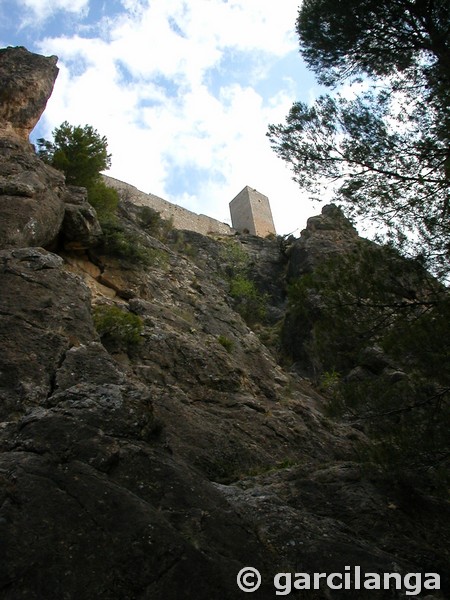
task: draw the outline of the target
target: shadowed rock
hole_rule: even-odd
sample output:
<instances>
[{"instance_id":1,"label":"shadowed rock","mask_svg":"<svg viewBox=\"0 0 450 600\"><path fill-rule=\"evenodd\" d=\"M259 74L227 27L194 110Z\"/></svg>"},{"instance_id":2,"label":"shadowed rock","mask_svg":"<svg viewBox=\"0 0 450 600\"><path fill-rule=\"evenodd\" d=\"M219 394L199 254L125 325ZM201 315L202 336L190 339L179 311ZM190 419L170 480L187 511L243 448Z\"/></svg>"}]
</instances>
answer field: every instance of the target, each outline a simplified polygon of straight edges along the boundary
<instances>
[{"instance_id":1,"label":"shadowed rock","mask_svg":"<svg viewBox=\"0 0 450 600\"><path fill-rule=\"evenodd\" d=\"M64 216L64 178L61 173L44 164L35 154L32 146L28 141L29 134L41 116L52 90L58 71L55 56L48 58L32 53L21 47L15 48L0 49L0 248L32 246L47 246L56 239Z\"/></svg>"},{"instance_id":2,"label":"shadowed rock","mask_svg":"<svg viewBox=\"0 0 450 600\"><path fill-rule=\"evenodd\" d=\"M22 143L16 138L0 137L0 249L15 248L30 246L48 246L58 235L64 216L64 176L59 172L45 164L32 152L27 148L28 144Z\"/></svg>"},{"instance_id":3,"label":"shadowed rock","mask_svg":"<svg viewBox=\"0 0 450 600\"><path fill-rule=\"evenodd\" d=\"M71 250L83 250L98 245L102 237L102 230L97 217L96 211L89 203L87 197L87 190L82 187L69 186L67 189L67 195L65 199L65 213L61 231L62 237L62 242L65 248Z\"/></svg>"}]
</instances>

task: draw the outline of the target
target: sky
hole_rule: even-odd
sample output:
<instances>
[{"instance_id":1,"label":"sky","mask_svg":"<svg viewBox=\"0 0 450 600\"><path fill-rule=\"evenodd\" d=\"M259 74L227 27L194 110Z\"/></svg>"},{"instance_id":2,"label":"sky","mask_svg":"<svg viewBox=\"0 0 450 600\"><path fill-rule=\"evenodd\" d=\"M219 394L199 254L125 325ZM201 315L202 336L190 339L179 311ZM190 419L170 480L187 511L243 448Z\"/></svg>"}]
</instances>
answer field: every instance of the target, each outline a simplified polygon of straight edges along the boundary
<instances>
[{"instance_id":1,"label":"sky","mask_svg":"<svg viewBox=\"0 0 450 600\"><path fill-rule=\"evenodd\" d=\"M107 138L113 164L107 174L196 212L231 224L228 204L246 184L269 197L277 234L299 234L308 217L320 212L320 206L312 203L293 181L290 169L274 152L266 135L269 123L283 123L293 101L312 102L320 91L313 74L307 70L299 54L295 25L300 0L0 0L0 47L24 45L29 51L58 56L59 75L45 111L31 136L33 142L40 137L51 139L53 130L66 120L72 125L90 125Z\"/></svg>"}]
</instances>

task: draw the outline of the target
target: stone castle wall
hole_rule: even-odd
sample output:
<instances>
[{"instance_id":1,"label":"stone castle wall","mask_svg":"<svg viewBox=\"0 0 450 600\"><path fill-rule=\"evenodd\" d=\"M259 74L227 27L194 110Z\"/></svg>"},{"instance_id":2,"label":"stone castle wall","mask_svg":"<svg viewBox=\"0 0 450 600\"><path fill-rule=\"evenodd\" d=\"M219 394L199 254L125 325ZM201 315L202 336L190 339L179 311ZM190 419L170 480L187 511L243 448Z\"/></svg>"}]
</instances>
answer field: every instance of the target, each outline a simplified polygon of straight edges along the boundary
<instances>
[{"instance_id":1,"label":"stone castle wall","mask_svg":"<svg viewBox=\"0 0 450 600\"><path fill-rule=\"evenodd\" d=\"M159 212L162 218L166 220L172 219L173 225L176 229L183 229L197 232L204 235L213 234L231 235L236 232L227 224L202 214L197 214L177 205L171 203L155 195L145 193L137 189L136 187L109 176L103 176L106 185L117 190L121 198L128 200L139 206L147 206Z\"/></svg>"}]
</instances>

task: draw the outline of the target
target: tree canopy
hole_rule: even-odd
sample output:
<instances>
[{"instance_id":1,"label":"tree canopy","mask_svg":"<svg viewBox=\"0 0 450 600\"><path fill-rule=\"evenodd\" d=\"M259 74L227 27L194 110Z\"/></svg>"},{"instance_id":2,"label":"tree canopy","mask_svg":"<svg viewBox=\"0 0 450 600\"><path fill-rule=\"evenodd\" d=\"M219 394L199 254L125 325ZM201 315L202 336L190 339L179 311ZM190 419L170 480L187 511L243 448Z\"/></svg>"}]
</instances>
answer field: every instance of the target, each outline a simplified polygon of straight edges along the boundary
<instances>
[{"instance_id":1,"label":"tree canopy","mask_svg":"<svg viewBox=\"0 0 450 600\"><path fill-rule=\"evenodd\" d=\"M66 121L53 131L53 142L42 138L37 139L38 154L42 160L65 174L67 184L84 187L87 189L89 202L97 210L97 215L104 229L116 223L115 215L119 200L118 194L114 189L107 187L101 177L101 171L108 169L111 163L111 156L108 152L107 138L100 135L91 125L79 126L72 126Z\"/></svg>"},{"instance_id":2,"label":"tree canopy","mask_svg":"<svg viewBox=\"0 0 450 600\"><path fill-rule=\"evenodd\" d=\"M435 272L444 276L448 273L450 254L450 8L447 0L348 0L305 0L299 12L297 23L301 52L307 63L316 73L321 83L330 86L364 80L366 91L351 99L339 93L323 95L311 106L301 102L294 104L284 124L270 126L268 135L276 152L292 166L295 179L303 189L319 196L327 186L333 186L339 199L352 212L373 220L384 227L396 245L422 256Z\"/></svg>"},{"instance_id":3,"label":"tree canopy","mask_svg":"<svg viewBox=\"0 0 450 600\"><path fill-rule=\"evenodd\" d=\"M326 84L331 84L344 80L353 75L390 76L406 72L409 80L419 76L428 80L429 89L447 94L450 71L450 47L449 43L450 7L447 0L351 0L344 2L340 0L305 0L298 15L297 28L301 43L301 52L307 63L318 75L319 79Z\"/></svg>"},{"instance_id":4,"label":"tree canopy","mask_svg":"<svg viewBox=\"0 0 450 600\"><path fill-rule=\"evenodd\" d=\"M106 136L101 136L91 125L79 126L72 126L66 121L53 131L53 142L41 138L37 140L38 148L38 155L46 162L64 173L68 184L82 186L89 189L100 180L100 172L109 168L112 156L108 153Z\"/></svg>"}]
</instances>

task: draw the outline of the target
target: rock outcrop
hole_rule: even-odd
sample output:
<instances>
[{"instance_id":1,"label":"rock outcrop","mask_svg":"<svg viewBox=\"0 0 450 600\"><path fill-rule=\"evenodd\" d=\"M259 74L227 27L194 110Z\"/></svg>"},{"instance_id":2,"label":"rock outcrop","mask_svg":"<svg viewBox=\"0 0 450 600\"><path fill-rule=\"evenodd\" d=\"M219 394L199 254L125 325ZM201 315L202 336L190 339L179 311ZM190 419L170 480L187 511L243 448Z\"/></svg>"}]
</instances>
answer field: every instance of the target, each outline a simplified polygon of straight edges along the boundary
<instances>
[{"instance_id":1,"label":"rock outcrop","mask_svg":"<svg viewBox=\"0 0 450 600\"><path fill-rule=\"evenodd\" d=\"M287 372L234 309L226 278L230 244L248 255L259 287L267 286L274 321L283 309L284 293L271 284L274 276L282 287L286 263L274 241L182 234L163 242L139 227L138 208L122 203L119 215L122 236L147 252L130 256L109 252L106 244L98 244L98 232L79 190L67 190L61 177L20 146L1 138L4 211L1 215L3 250L0 254L0 334L2 346L0 374L0 597L5 600L72 600L198 600L242 598L235 576L245 565L260 570L263 582L255 598L276 598L273 577L278 572L343 572L347 564L372 572L441 572L443 593L448 595L447 566L450 509L446 501L387 485L381 477L366 474L357 459L357 442L365 440L361 430L328 420L322 410L324 400L306 380ZM56 206L52 230L26 237L17 235L18 221L10 206L37 199L38 188L40 201L33 204L35 222L47 221L49 206ZM394 590L331 590L322 585L320 590L301 590L302 599L359 599L394 598ZM110 316L103 329L98 324L99 309ZM136 326L136 337L129 338L130 317ZM48 240L56 240L52 253L42 247ZM72 198L63 227L64 202ZM31 169L21 169L24 155ZM444 598L437 589L433 598Z\"/></svg>"},{"instance_id":2,"label":"rock outcrop","mask_svg":"<svg viewBox=\"0 0 450 600\"><path fill-rule=\"evenodd\" d=\"M323 206L321 214L308 218L306 227L301 233L300 238L290 247L289 256L289 266L286 279L290 280L311 272L318 266L340 254L348 254L354 249L360 239L357 231L350 221L346 218L341 209L333 204Z\"/></svg>"},{"instance_id":3,"label":"rock outcrop","mask_svg":"<svg viewBox=\"0 0 450 600\"><path fill-rule=\"evenodd\" d=\"M47 246L57 237L64 215L64 179L62 174L43 164L36 156L28 137L44 110L58 72L56 65L56 57L45 57L28 52L24 47L0 49L0 248L31 246Z\"/></svg>"},{"instance_id":4,"label":"rock outcrop","mask_svg":"<svg viewBox=\"0 0 450 600\"><path fill-rule=\"evenodd\" d=\"M4 249L14 247L38 246L47 247L55 240L59 232L64 216L64 178L62 174L43 164L34 153L29 144L12 137L0 138L0 248Z\"/></svg>"},{"instance_id":5,"label":"rock outcrop","mask_svg":"<svg viewBox=\"0 0 450 600\"><path fill-rule=\"evenodd\" d=\"M324 207L321 214L310 218L299 239L292 242L287 250L288 262L286 277L288 285L297 285L297 291L292 293L283 324L282 338L285 351L296 362L300 372L317 379L324 371L336 369L343 375L355 380L380 375L383 371L388 379L402 377L402 370L380 350L376 330L385 331L382 323L394 323L401 314L409 314L410 323L416 320L421 313L420 306L434 306L443 300L446 293L442 285L428 273L418 261L405 259L391 247L380 245L359 236L355 228L339 207L332 204ZM349 321L341 323L340 342L335 343L326 368L323 362L327 336L344 314ZM354 346L355 356L349 361L341 360L341 354L350 354L349 345ZM362 324L359 331L351 328L351 324L359 320ZM353 306L353 314L346 312L349 306ZM354 336L350 341L348 332L353 332Z\"/></svg>"},{"instance_id":6,"label":"rock outcrop","mask_svg":"<svg viewBox=\"0 0 450 600\"><path fill-rule=\"evenodd\" d=\"M11 136L19 138L23 142L28 143L30 133L37 123L45 108L52 91L58 72L56 56L46 57L32 53L23 47L9 47L0 50L0 134L2 138Z\"/></svg>"},{"instance_id":7,"label":"rock outcrop","mask_svg":"<svg viewBox=\"0 0 450 600\"><path fill-rule=\"evenodd\" d=\"M27 138L44 110L58 72L56 57L45 57L28 52L24 47L0 49L0 248L35 246L51 247L60 242L68 249L81 250L97 245L100 241L102 233L95 211L87 201L85 188L65 187L63 174L40 161Z\"/></svg>"},{"instance_id":8,"label":"rock outcrop","mask_svg":"<svg viewBox=\"0 0 450 600\"><path fill-rule=\"evenodd\" d=\"M96 212L87 200L87 192L85 188L72 186L67 186L67 194L64 198L65 203L64 210L64 218L61 230L61 242L66 250L85 250L97 246L101 241L103 233L97 217Z\"/></svg>"}]
</instances>

